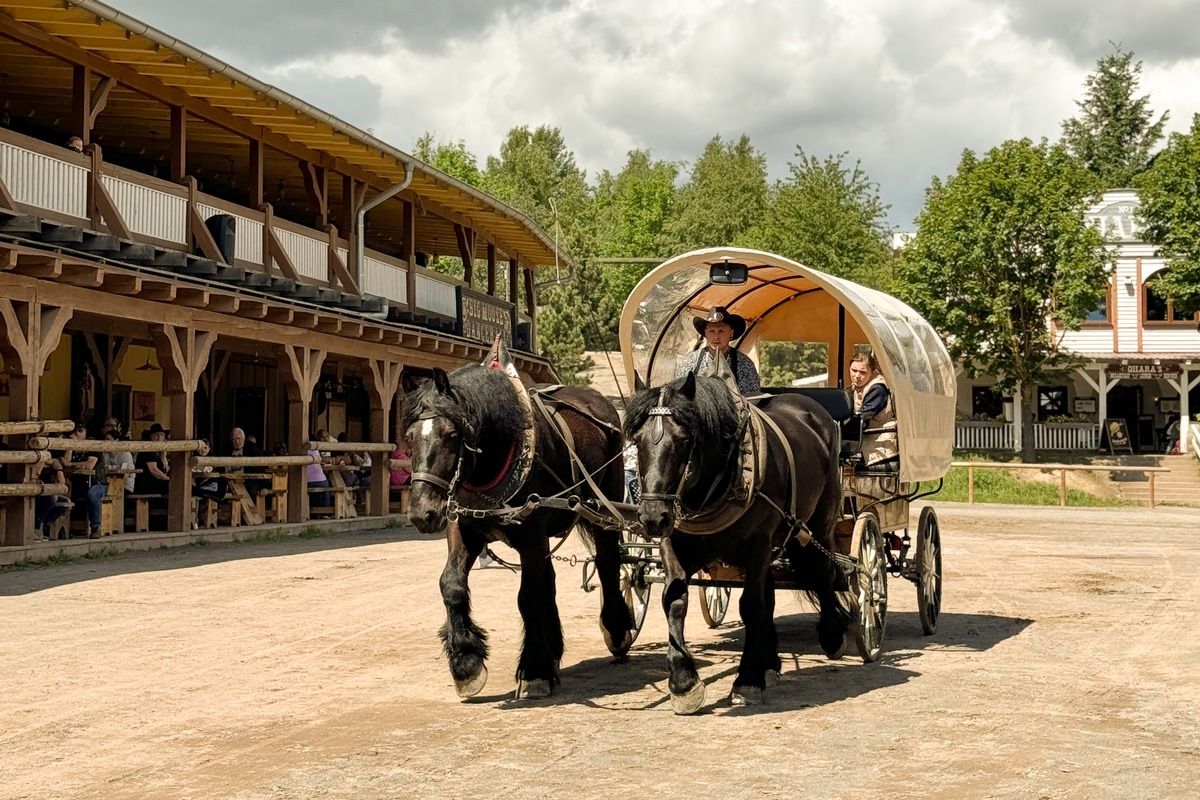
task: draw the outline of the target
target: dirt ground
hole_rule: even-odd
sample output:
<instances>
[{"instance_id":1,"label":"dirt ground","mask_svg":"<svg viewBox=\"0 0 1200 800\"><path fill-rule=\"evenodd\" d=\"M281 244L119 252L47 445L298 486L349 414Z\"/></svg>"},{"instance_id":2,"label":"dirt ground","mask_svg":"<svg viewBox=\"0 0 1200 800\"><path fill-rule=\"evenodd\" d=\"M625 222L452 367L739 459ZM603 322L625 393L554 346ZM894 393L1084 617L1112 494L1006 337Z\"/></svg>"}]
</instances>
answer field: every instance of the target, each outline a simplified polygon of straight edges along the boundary
<instances>
[{"instance_id":1,"label":"dirt ground","mask_svg":"<svg viewBox=\"0 0 1200 800\"><path fill-rule=\"evenodd\" d=\"M0 574L0 798L320 798L465 797L916 798L1192 798L1200 786L1200 646L1193 625L1200 616L1199 510L986 508L940 504L946 579L941 631L922 637L911 584L893 578L885 652L879 663L831 662L819 654L811 609L791 595L781 596L778 612L785 667L782 682L760 707L734 708L727 702L741 643L735 608L724 626L709 631L694 606L687 629L709 691L706 707L695 717L674 717L665 693L664 628L657 587L648 621L627 663L608 657L596 620L599 598L579 588L578 569L556 565L567 645L560 691L545 701L511 701L518 634L515 575L495 567L471 577L477 619L492 632L491 682L471 703L457 700L435 633L443 614L436 584L445 552L443 541L402 529L279 542L194 546Z\"/></svg>"}]
</instances>

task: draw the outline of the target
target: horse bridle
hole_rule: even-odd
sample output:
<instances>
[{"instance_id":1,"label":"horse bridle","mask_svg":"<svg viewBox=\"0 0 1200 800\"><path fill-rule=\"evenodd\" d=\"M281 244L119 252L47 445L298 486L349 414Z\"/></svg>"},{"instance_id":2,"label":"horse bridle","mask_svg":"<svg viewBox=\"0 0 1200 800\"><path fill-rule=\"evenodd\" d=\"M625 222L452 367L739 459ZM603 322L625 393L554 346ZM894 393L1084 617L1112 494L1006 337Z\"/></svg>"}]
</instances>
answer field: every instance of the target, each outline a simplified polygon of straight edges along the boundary
<instances>
[{"instance_id":1,"label":"horse bridle","mask_svg":"<svg viewBox=\"0 0 1200 800\"><path fill-rule=\"evenodd\" d=\"M684 489L698 468L695 463L696 444L694 438L688 453L688 459L675 493L649 492L641 492L641 498L671 503L676 519L684 518L681 499ZM665 405L665 388L659 394L659 405L651 408L647 414L655 419L652 435L656 444L660 442L665 432L663 418L673 416L672 410ZM728 471L729 465L728 460L721 472L717 475L701 503L700 509L707 505L723 474ZM748 422L748 415L744 415L740 421L735 440L740 442ZM730 460L737 453L736 448L730 453Z\"/></svg>"},{"instance_id":2,"label":"horse bridle","mask_svg":"<svg viewBox=\"0 0 1200 800\"><path fill-rule=\"evenodd\" d=\"M453 499L462 478L462 468L465 452L479 453L483 451L467 443L465 432L459 431L460 441L456 461L455 472L449 482L435 474L423 471L413 471L410 480L415 483L420 482L429 483L440 488L447 493L448 501ZM446 417L446 415L430 410L423 413L416 418L418 422Z\"/></svg>"},{"instance_id":3,"label":"horse bridle","mask_svg":"<svg viewBox=\"0 0 1200 800\"><path fill-rule=\"evenodd\" d=\"M641 491L640 500L662 501L670 504L677 519L683 516L681 498L683 491L695 470L695 440L693 439L689 448L687 460L677 488L673 493ZM652 407L647 414L653 419L652 437L655 444L660 443L665 433L664 417L673 417L673 412L671 408L665 405L665 389L660 389L659 400L659 405Z\"/></svg>"}]
</instances>

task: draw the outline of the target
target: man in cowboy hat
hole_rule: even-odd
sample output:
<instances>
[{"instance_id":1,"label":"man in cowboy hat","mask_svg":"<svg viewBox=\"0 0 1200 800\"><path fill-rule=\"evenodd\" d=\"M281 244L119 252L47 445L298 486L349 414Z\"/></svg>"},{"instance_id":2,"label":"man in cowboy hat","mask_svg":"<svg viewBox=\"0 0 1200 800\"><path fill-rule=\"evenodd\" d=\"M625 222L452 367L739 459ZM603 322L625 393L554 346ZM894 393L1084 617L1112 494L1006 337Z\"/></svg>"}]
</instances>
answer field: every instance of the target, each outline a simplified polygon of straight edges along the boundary
<instances>
[{"instance_id":1,"label":"man in cowboy hat","mask_svg":"<svg viewBox=\"0 0 1200 800\"><path fill-rule=\"evenodd\" d=\"M742 316L732 313L724 306L715 306L704 316L695 316L692 321L699 335L705 338L705 346L699 348L680 364L678 375L683 376L690 372L699 372L718 354L723 355L727 360L739 391L745 396L761 393L760 381L757 369L750 358L736 349L730 347L731 342L740 338L746 332L747 322Z\"/></svg>"}]
</instances>

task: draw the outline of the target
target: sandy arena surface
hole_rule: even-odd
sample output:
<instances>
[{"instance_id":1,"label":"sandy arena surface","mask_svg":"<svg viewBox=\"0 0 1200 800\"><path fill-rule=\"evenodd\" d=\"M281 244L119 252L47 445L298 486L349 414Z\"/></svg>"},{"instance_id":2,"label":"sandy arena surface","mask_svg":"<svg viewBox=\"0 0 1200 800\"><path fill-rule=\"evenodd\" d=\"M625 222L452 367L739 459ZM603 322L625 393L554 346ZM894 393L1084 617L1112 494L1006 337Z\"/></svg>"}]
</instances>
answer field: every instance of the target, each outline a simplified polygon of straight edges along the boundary
<instances>
[{"instance_id":1,"label":"sandy arena surface","mask_svg":"<svg viewBox=\"0 0 1200 800\"><path fill-rule=\"evenodd\" d=\"M491 683L471 703L457 700L435 633L444 616L437 588L445 544L405 528L308 540L179 548L0 574L0 798L321 798L465 797L913 798L1193 798L1200 795L1200 650L1194 624L1200 617L1200 512L1192 510L1006 508L941 505L946 581L941 631L922 637L911 583L892 579L885 653L879 663L830 662L818 653L812 610L789 593L780 596L778 614L785 673L763 706L733 709L727 702L742 641L735 607L721 628L709 631L693 604L687 631L709 690L706 707L695 717L674 717L665 693L665 627L656 589L648 621L627 663L609 658L597 624L599 596L580 591L578 569L556 564L567 647L559 692L546 701L511 701L518 634L515 575L496 567L472 575L476 619L492 633ZM574 539L560 553L582 551Z\"/></svg>"}]
</instances>

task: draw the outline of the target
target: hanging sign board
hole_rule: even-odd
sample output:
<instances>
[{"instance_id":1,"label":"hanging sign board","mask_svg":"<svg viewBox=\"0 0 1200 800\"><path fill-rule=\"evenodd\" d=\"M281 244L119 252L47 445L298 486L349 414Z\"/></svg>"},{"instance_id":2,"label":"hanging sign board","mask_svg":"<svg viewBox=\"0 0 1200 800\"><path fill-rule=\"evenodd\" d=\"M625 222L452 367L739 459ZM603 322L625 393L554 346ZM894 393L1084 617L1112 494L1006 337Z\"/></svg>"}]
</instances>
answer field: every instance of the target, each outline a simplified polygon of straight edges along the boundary
<instances>
[{"instance_id":1,"label":"hanging sign board","mask_svg":"<svg viewBox=\"0 0 1200 800\"><path fill-rule=\"evenodd\" d=\"M1180 373L1180 366L1176 364L1131 363L1123 364L1107 364L1106 371L1110 378L1121 379L1139 379L1148 380L1170 378L1176 378Z\"/></svg>"},{"instance_id":2,"label":"hanging sign board","mask_svg":"<svg viewBox=\"0 0 1200 800\"><path fill-rule=\"evenodd\" d=\"M1122 452L1132 455L1133 451L1126 420L1122 418L1109 418L1104 420L1102 432L1103 441L1110 454L1116 454Z\"/></svg>"}]
</instances>

